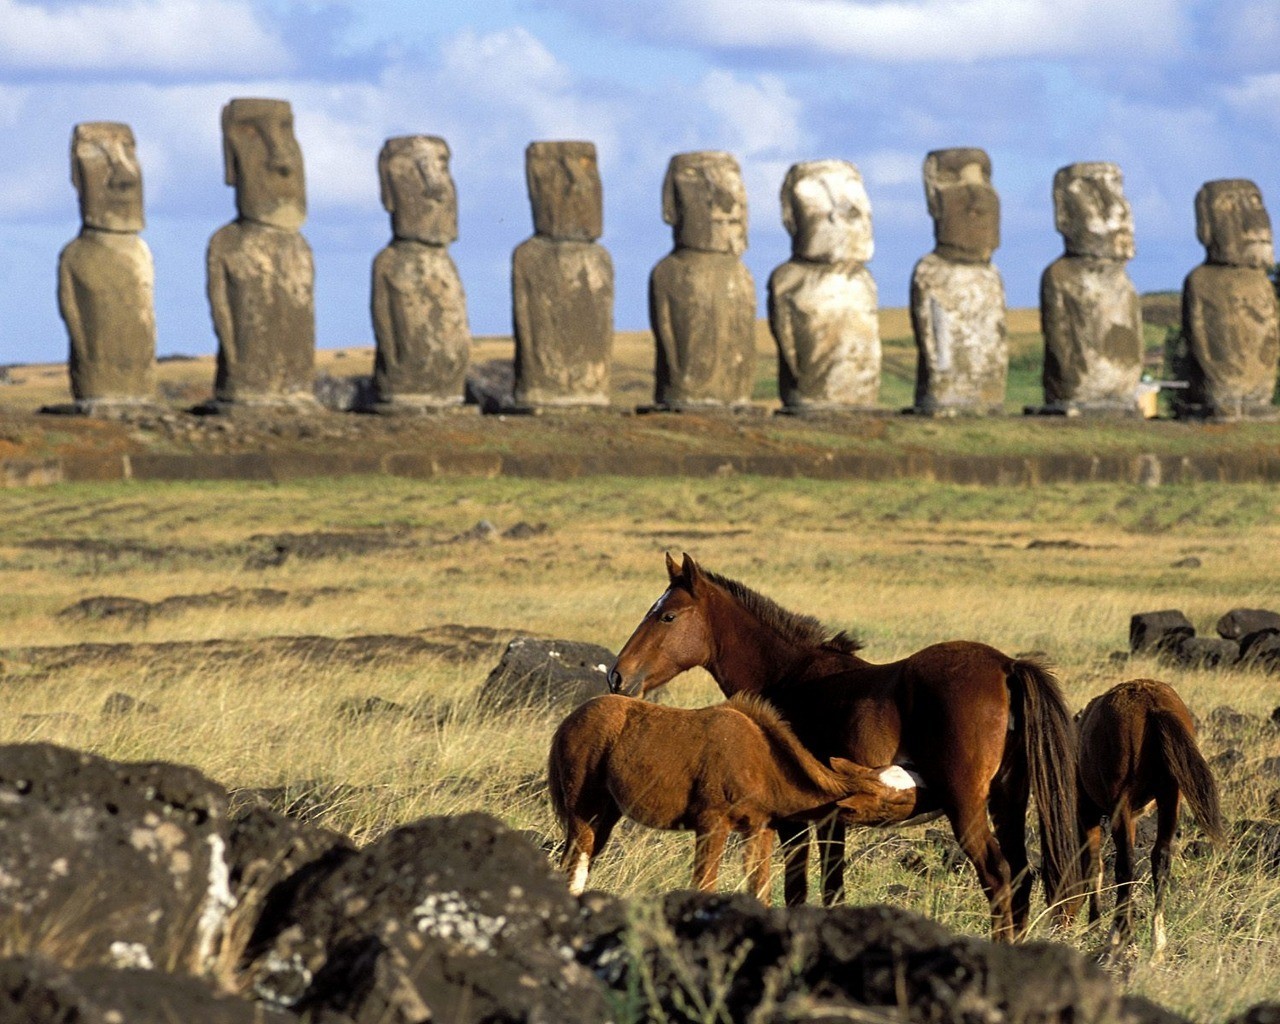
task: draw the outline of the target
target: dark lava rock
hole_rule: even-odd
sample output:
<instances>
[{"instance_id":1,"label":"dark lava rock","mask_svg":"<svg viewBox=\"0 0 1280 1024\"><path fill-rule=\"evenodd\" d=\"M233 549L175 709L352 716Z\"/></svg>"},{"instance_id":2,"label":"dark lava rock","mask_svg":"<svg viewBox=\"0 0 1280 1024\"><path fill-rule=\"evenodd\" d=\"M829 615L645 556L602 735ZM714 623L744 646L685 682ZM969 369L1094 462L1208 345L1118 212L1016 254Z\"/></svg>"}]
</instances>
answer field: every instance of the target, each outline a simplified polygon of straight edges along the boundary
<instances>
[{"instance_id":1,"label":"dark lava rock","mask_svg":"<svg viewBox=\"0 0 1280 1024\"><path fill-rule=\"evenodd\" d=\"M67 970L41 957L18 957L0 960L0 1021L4 1024L174 1024L178 1022L199 1022L203 1024L282 1024L299 1019L293 1014L258 1005L246 999L218 992L197 978L153 970L94 967Z\"/></svg>"},{"instance_id":2,"label":"dark lava rock","mask_svg":"<svg viewBox=\"0 0 1280 1024\"><path fill-rule=\"evenodd\" d=\"M1188 556L1171 563L1171 568L1193 569L1202 567L1202 560L1196 556Z\"/></svg>"},{"instance_id":3,"label":"dark lava rock","mask_svg":"<svg viewBox=\"0 0 1280 1024\"><path fill-rule=\"evenodd\" d=\"M1216 626L1217 633L1224 638L1239 640L1250 634L1263 630L1280 631L1280 614L1270 610L1238 608L1230 611L1221 617Z\"/></svg>"},{"instance_id":4,"label":"dark lava rock","mask_svg":"<svg viewBox=\"0 0 1280 1024\"><path fill-rule=\"evenodd\" d=\"M556 707L568 710L590 698L607 692L607 673L615 655L603 646L576 641L543 639L521 636L510 641L497 666L490 672L477 697L478 707L485 712L500 712L529 707Z\"/></svg>"},{"instance_id":5,"label":"dark lava rock","mask_svg":"<svg viewBox=\"0 0 1280 1024\"><path fill-rule=\"evenodd\" d=\"M1232 852L1246 863L1260 865L1272 872L1280 872L1280 824L1254 820L1245 820L1236 823L1231 845Z\"/></svg>"},{"instance_id":6,"label":"dark lava rock","mask_svg":"<svg viewBox=\"0 0 1280 1024\"><path fill-rule=\"evenodd\" d=\"M1236 663L1240 656L1240 644L1234 640L1211 637L1199 637L1191 636L1183 639L1171 651L1166 648L1166 652L1174 661L1186 667L1197 668L1208 668L1227 667Z\"/></svg>"},{"instance_id":7,"label":"dark lava rock","mask_svg":"<svg viewBox=\"0 0 1280 1024\"><path fill-rule=\"evenodd\" d=\"M104 715L154 714L159 713L159 707L149 702L135 698L128 694L117 691L109 695L104 701L102 711Z\"/></svg>"},{"instance_id":8,"label":"dark lava rock","mask_svg":"<svg viewBox=\"0 0 1280 1024\"><path fill-rule=\"evenodd\" d=\"M1280 1002L1266 1002L1257 1004L1243 1013L1229 1019L1225 1024L1280 1024Z\"/></svg>"},{"instance_id":9,"label":"dark lava rock","mask_svg":"<svg viewBox=\"0 0 1280 1024\"><path fill-rule=\"evenodd\" d=\"M58 952L66 967L99 964L148 967L158 965L200 973L211 966L234 902L228 883L225 854L226 792L192 768L159 762L122 763L43 743L0 746L0 873L7 881L0 889L0 915L18 920L56 923L54 930L76 937Z\"/></svg>"},{"instance_id":10,"label":"dark lava rock","mask_svg":"<svg viewBox=\"0 0 1280 1024\"><path fill-rule=\"evenodd\" d=\"M601 985L575 960L579 908L560 875L552 872L545 855L487 814L427 818L392 831L361 850L313 872L276 905L264 911L251 948L249 973L257 990L289 1006L297 989L305 989L299 1007L340 1009L359 1022L380 1020L392 992L405 988L395 1005L411 1008L420 1002L430 1007L433 1019L464 1022L497 1020L600 1021L609 1016ZM370 969L382 979L361 988Z\"/></svg>"},{"instance_id":11,"label":"dark lava rock","mask_svg":"<svg viewBox=\"0 0 1280 1024\"><path fill-rule=\"evenodd\" d=\"M1134 614L1130 622L1130 648L1133 653L1144 652L1155 653L1176 647L1184 638L1194 636L1196 630L1188 618L1178 609Z\"/></svg>"},{"instance_id":12,"label":"dark lava rock","mask_svg":"<svg viewBox=\"0 0 1280 1024\"><path fill-rule=\"evenodd\" d=\"M1260 668L1270 671L1280 670L1280 630L1264 629L1246 635L1240 642L1241 648L1240 662L1246 666Z\"/></svg>"},{"instance_id":13,"label":"dark lava rock","mask_svg":"<svg viewBox=\"0 0 1280 1024\"><path fill-rule=\"evenodd\" d=\"M493 414L515 410L514 388L515 378L514 365L511 360L491 360L471 365L467 373L464 390L464 404L478 405L482 413Z\"/></svg>"},{"instance_id":14,"label":"dark lava rock","mask_svg":"<svg viewBox=\"0 0 1280 1024\"><path fill-rule=\"evenodd\" d=\"M151 605L148 601L121 596L104 595L85 598L57 612L58 618L80 621L101 621L114 620L126 625L138 625L147 623L151 613Z\"/></svg>"}]
</instances>

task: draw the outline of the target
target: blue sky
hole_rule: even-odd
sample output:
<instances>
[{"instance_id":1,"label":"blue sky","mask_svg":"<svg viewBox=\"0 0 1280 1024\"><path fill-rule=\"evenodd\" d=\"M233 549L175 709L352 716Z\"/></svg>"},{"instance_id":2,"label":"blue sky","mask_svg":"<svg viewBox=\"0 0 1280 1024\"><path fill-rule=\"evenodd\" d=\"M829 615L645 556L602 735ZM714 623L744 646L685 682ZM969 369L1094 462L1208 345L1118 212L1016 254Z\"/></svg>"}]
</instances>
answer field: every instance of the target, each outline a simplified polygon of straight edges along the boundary
<instances>
[{"instance_id":1,"label":"blue sky","mask_svg":"<svg viewBox=\"0 0 1280 1024\"><path fill-rule=\"evenodd\" d=\"M1194 239L1193 196L1203 180L1252 177L1275 208L1280 201L1280 4L1272 0L636 0L403 0L0 0L0 125L7 143L0 155L0 363L63 360L68 347L54 297L57 252L79 229L67 158L71 127L81 120L121 120L133 125L144 175L149 242L155 257L160 353L210 353L217 349L204 296L204 249L210 234L234 215L233 192L222 183L218 111L233 96L290 99L306 161L310 210L304 232L316 253L317 331L321 347L373 344L368 311L369 264L390 233L379 203L375 156L385 136L410 133L442 134L450 143L460 203L460 238L451 249L466 288L473 333L510 332L509 253L533 230L523 178L523 148L534 139L589 139L598 146L605 192L605 237L617 270L618 329L645 327L647 273L672 244L660 211L660 184L669 155L689 149L729 149L743 165L751 208L749 265L762 292L770 270L790 254L776 195L787 166L799 160L839 157L861 167L872 201L877 253L870 265L884 305L904 305L912 263L933 244L919 173L929 149L972 144L989 150L1003 207L1002 245L995 255L1012 305L1034 305L1040 273L1062 250L1053 226L1050 187L1055 168L1081 159L1119 162L1134 209L1138 253L1129 270L1140 290L1175 287L1204 254Z\"/></svg>"}]
</instances>

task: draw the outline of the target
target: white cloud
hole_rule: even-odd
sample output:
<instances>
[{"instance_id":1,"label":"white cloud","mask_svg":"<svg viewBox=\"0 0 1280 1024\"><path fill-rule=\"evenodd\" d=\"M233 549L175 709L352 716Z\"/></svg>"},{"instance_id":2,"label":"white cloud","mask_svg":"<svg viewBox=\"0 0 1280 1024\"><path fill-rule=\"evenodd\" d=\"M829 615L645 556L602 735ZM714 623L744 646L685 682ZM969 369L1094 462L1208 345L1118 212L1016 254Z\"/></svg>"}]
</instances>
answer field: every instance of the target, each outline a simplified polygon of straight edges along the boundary
<instances>
[{"instance_id":1,"label":"white cloud","mask_svg":"<svg viewBox=\"0 0 1280 1024\"><path fill-rule=\"evenodd\" d=\"M293 63L281 40L261 24L246 0L117 0L105 3L84 2L52 9L21 0L0 0L0 72L105 72L117 77L127 72L194 74L213 72L221 75L288 70Z\"/></svg>"},{"instance_id":2,"label":"white cloud","mask_svg":"<svg viewBox=\"0 0 1280 1024\"><path fill-rule=\"evenodd\" d=\"M837 56L902 61L972 61L987 58L1153 53L1176 48L1186 27L1180 0L1147 0L1143 3L1118 3L1113 0L669 0L644 6L642 16L624 4L598 5L609 10L591 12L583 1L569 4L586 16L609 19L629 33L726 48L803 51Z\"/></svg>"},{"instance_id":3,"label":"white cloud","mask_svg":"<svg viewBox=\"0 0 1280 1024\"><path fill-rule=\"evenodd\" d=\"M716 70L708 73L694 90L694 99L720 120L727 147L746 156L794 151L802 144L801 105L788 91L786 84L777 76L765 75L749 80L739 78L727 71Z\"/></svg>"}]
</instances>

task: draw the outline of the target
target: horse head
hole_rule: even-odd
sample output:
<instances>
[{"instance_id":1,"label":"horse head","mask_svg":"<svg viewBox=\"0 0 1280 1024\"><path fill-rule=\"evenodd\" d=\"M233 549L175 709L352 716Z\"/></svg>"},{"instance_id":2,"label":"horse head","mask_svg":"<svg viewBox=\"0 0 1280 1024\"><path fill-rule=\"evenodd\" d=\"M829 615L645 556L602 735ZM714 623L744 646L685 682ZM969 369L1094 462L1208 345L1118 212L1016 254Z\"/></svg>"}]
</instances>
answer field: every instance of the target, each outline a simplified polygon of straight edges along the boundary
<instances>
[{"instance_id":1,"label":"horse head","mask_svg":"<svg viewBox=\"0 0 1280 1024\"><path fill-rule=\"evenodd\" d=\"M610 692L640 697L688 669L709 664L714 650L712 633L706 614L705 598L709 585L691 556L685 553L679 566L667 553L668 587L646 614L619 653L608 675Z\"/></svg>"}]
</instances>

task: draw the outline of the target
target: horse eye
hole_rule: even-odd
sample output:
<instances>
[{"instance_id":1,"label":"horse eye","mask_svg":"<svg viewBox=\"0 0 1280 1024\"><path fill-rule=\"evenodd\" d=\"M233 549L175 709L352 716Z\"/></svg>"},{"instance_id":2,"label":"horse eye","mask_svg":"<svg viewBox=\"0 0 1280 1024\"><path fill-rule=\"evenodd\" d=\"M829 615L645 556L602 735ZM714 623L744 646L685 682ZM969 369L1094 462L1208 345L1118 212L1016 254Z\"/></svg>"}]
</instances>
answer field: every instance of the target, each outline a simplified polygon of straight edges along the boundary
<instances>
[{"instance_id":1,"label":"horse eye","mask_svg":"<svg viewBox=\"0 0 1280 1024\"><path fill-rule=\"evenodd\" d=\"M660 621L664 623L669 623L673 621L676 617L674 613L666 612L660 616Z\"/></svg>"}]
</instances>

